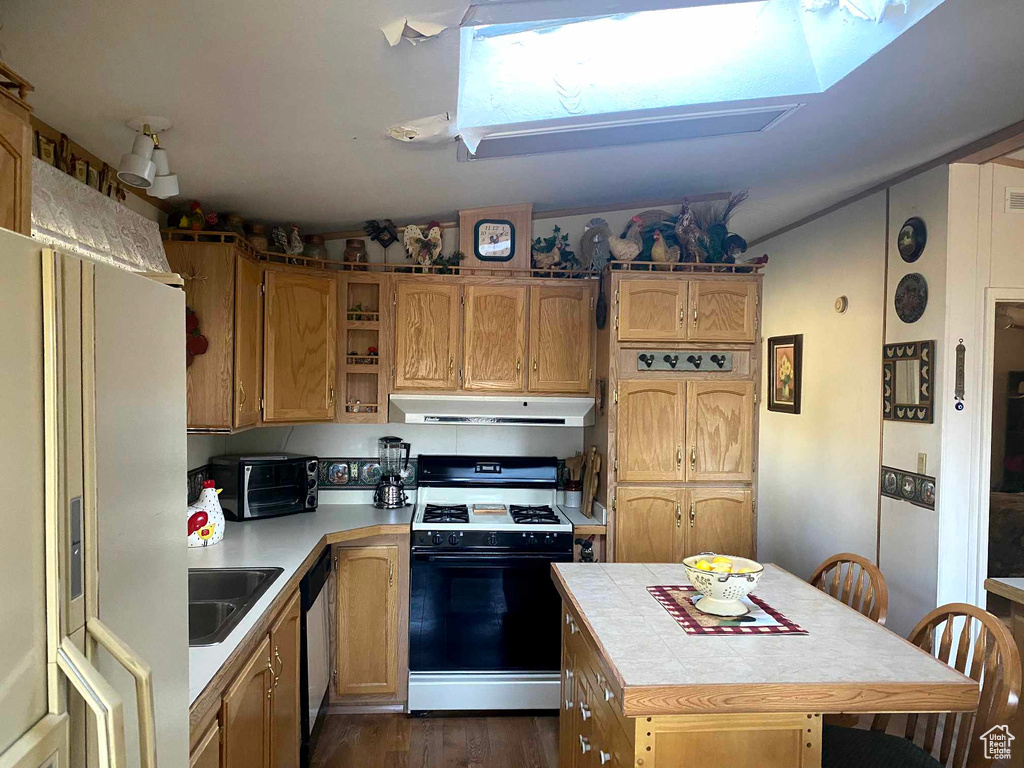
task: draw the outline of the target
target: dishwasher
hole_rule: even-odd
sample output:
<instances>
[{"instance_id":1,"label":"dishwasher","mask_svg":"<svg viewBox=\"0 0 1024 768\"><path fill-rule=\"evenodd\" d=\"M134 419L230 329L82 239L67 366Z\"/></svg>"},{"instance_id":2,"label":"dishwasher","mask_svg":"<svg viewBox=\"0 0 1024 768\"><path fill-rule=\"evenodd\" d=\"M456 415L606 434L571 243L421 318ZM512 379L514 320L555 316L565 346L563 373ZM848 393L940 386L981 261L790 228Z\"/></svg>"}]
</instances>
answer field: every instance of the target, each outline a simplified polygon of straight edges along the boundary
<instances>
[{"instance_id":1,"label":"dishwasher","mask_svg":"<svg viewBox=\"0 0 1024 768\"><path fill-rule=\"evenodd\" d=\"M300 583L301 606L300 697L301 740L300 763L303 768L309 767L316 738L319 734L326 711L326 698L329 685L330 666L328 632L328 594L325 588L331 569L330 548L328 547Z\"/></svg>"}]
</instances>

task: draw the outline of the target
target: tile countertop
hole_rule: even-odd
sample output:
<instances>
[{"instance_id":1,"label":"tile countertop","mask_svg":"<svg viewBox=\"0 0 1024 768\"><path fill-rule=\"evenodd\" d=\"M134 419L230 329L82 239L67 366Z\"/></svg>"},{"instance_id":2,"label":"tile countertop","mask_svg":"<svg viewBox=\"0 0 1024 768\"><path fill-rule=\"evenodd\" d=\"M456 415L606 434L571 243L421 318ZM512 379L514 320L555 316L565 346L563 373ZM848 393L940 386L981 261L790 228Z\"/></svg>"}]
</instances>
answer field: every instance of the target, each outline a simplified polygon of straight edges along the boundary
<instances>
[{"instance_id":1,"label":"tile countertop","mask_svg":"<svg viewBox=\"0 0 1024 768\"><path fill-rule=\"evenodd\" d=\"M191 548L188 552L188 568L271 567L280 567L284 570L222 643L189 649L189 702L193 704L234 650L258 621L305 560L328 534L386 525L410 525L414 507L394 510L377 509L370 504L328 505L320 505L316 512L243 523L228 522L224 539L220 544L203 548Z\"/></svg>"},{"instance_id":2,"label":"tile countertop","mask_svg":"<svg viewBox=\"0 0 1024 768\"><path fill-rule=\"evenodd\" d=\"M648 586L689 584L683 566L675 564L615 564L554 564L553 578L563 598L576 605L570 609L589 631L606 663L614 667L628 715L635 716L659 694L666 706L671 699L679 708L674 711L700 711L710 700L699 701L697 693L748 697L747 705L761 695L765 698L764 711L781 711L783 695L800 697L800 690L846 688L854 699L866 689L876 690L879 696L909 696L908 691L954 710L973 696L975 707L978 689L969 679L884 628L780 568L768 564L755 594L807 631L808 635L750 636L688 635L647 591ZM826 696L813 702L814 711L827 712L835 701ZM844 701L842 711L877 711ZM629 689L636 687L636 699L632 701ZM776 693L781 701L766 703Z\"/></svg>"}]
</instances>

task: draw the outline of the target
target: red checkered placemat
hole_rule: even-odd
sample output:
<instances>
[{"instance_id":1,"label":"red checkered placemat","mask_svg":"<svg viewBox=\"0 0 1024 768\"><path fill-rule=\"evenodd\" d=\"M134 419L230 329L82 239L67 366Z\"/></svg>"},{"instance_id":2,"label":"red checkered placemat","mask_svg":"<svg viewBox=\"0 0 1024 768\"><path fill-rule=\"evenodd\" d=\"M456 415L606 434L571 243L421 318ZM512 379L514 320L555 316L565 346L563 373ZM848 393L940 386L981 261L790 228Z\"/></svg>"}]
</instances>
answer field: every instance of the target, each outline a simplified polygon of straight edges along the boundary
<instances>
[{"instance_id":1,"label":"red checkered placemat","mask_svg":"<svg viewBox=\"0 0 1024 768\"><path fill-rule=\"evenodd\" d=\"M734 619L707 615L698 610L694 605L694 597L700 597L693 586L685 586L650 586L646 589L669 613L687 634L722 635L757 635L768 634L775 635L786 634L807 635L806 631L752 593L746 597L756 608L750 615L761 622L748 624ZM763 613L759 617L757 608Z\"/></svg>"}]
</instances>

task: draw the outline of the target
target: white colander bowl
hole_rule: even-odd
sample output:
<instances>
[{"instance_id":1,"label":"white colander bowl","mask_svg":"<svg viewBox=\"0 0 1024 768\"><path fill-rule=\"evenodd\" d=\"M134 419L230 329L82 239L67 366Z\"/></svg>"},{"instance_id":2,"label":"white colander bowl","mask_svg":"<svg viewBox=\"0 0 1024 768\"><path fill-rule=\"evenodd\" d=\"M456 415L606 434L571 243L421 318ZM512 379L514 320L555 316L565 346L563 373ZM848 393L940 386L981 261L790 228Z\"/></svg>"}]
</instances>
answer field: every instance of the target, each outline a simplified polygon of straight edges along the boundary
<instances>
[{"instance_id":1,"label":"white colander bowl","mask_svg":"<svg viewBox=\"0 0 1024 768\"><path fill-rule=\"evenodd\" d=\"M703 553L683 559L683 563L691 585L703 596L693 604L702 612L719 616L737 616L744 615L750 611L741 600L755 589L764 570L761 564L750 559L731 555L720 555L713 553ZM696 568L696 564L702 560L706 560L710 563L714 557L727 557L731 562L734 570L742 568L750 569L749 573L717 573Z\"/></svg>"}]
</instances>

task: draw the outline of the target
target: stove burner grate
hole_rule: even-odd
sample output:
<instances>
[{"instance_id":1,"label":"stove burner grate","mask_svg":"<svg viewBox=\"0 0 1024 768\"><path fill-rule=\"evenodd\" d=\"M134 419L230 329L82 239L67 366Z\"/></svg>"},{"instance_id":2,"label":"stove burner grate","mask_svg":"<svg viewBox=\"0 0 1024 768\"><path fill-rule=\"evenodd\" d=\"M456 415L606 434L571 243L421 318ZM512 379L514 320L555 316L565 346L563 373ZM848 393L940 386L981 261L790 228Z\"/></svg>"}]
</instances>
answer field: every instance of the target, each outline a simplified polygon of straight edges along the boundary
<instances>
[{"instance_id":1,"label":"stove burner grate","mask_svg":"<svg viewBox=\"0 0 1024 768\"><path fill-rule=\"evenodd\" d=\"M466 505L445 505L427 504L424 510L423 518L423 522L428 523L469 523L469 513Z\"/></svg>"},{"instance_id":2,"label":"stove burner grate","mask_svg":"<svg viewBox=\"0 0 1024 768\"><path fill-rule=\"evenodd\" d=\"M548 505L512 505L510 508L510 515L515 523L527 525L532 524L559 524L561 521L557 514Z\"/></svg>"}]
</instances>

